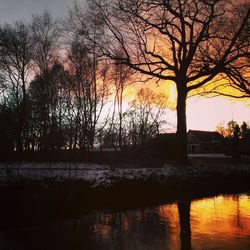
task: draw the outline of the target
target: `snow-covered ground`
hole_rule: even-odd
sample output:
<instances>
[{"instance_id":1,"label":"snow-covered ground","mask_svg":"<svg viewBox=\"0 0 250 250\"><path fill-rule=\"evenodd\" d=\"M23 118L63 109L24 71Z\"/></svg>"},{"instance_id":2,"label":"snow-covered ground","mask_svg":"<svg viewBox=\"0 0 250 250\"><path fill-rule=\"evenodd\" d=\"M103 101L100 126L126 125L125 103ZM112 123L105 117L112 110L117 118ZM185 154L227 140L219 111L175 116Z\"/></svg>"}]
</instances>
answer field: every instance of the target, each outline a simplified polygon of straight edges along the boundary
<instances>
[{"instance_id":1,"label":"snow-covered ground","mask_svg":"<svg viewBox=\"0 0 250 250\"><path fill-rule=\"evenodd\" d=\"M92 183L94 187L97 186L105 186L109 185L115 181L118 181L122 179L132 180L137 179L146 179L152 176L170 176L172 171L171 168L114 168L107 165L90 164L78 163L15 163L11 164L1 163L0 166L0 183L7 183L10 179L11 181L23 178L37 180L41 180L49 178L59 181L70 180L81 180L86 181Z\"/></svg>"},{"instance_id":2,"label":"snow-covered ground","mask_svg":"<svg viewBox=\"0 0 250 250\"><path fill-rule=\"evenodd\" d=\"M214 158L212 159L217 158L226 158L224 159L229 158L227 159L231 158L231 156L223 154L215 154L209 153L211 154L188 154L188 157L191 158Z\"/></svg>"},{"instance_id":3,"label":"snow-covered ground","mask_svg":"<svg viewBox=\"0 0 250 250\"><path fill-rule=\"evenodd\" d=\"M219 163L217 164L198 163L194 166L181 168L170 164L167 164L160 168L116 168L106 165L102 165L86 163L24 163L13 163L9 164L5 163L0 163L0 185L4 185L10 182L24 178L32 180L37 180L41 181L49 178L56 181L75 180L79 180L86 181L92 184L93 187L106 187L122 180L146 180L152 177L157 178L159 181L163 182L172 177L181 178L189 178L202 176L227 175L240 173L241 174L250 174L250 165L241 165L243 164L233 165Z\"/></svg>"}]
</instances>

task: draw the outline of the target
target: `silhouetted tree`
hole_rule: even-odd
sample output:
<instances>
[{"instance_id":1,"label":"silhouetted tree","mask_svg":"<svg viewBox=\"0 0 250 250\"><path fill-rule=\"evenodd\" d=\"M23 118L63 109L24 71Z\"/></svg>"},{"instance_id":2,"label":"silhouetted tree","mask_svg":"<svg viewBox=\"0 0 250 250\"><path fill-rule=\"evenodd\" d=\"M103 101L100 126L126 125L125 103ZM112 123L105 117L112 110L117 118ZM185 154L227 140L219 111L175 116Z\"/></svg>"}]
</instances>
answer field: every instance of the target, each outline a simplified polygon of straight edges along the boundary
<instances>
[{"instance_id":1,"label":"silhouetted tree","mask_svg":"<svg viewBox=\"0 0 250 250\"><path fill-rule=\"evenodd\" d=\"M14 114L14 110L10 107L3 103L1 103L0 106L0 155L1 153L4 158L8 153L13 151L15 146L15 128L16 124L14 120L15 115Z\"/></svg>"},{"instance_id":2,"label":"silhouetted tree","mask_svg":"<svg viewBox=\"0 0 250 250\"><path fill-rule=\"evenodd\" d=\"M125 88L129 86L132 73L133 73L131 69L125 65L117 63L114 63L112 66L111 81L114 85L115 90L114 99L114 104L113 111L110 128L110 133L114 134L113 127L114 119L117 111L118 115L118 125L119 123L118 130L118 143L120 148L122 148L123 144L122 134L123 126L123 116L124 118L123 107L124 103L123 102L124 92Z\"/></svg>"},{"instance_id":3,"label":"silhouetted tree","mask_svg":"<svg viewBox=\"0 0 250 250\"><path fill-rule=\"evenodd\" d=\"M248 140L247 136L248 137L250 132L249 125L245 122L243 122L240 126L236 121L232 120L228 122L226 126L225 126L221 124L218 126L217 127L217 131L221 134L226 138L227 144L229 148L229 152L231 153L233 158L239 158L242 152L242 146L241 148L242 140Z\"/></svg>"},{"instance_id":4,"label":"silhouetted tree","mask_svg":"<svg viewBox=\"0 0 250 250\"><path fill-rule=\"evenodd\" d=\"M24 146L25 138L27 134L28 120L28 97L27 92L29 77L31 76L31 72L33 44L30 27L26 23L22 22L17 22L13 24L6 24L0 27L0 76L2 84L8 91L9 98L16 112L17 125L16 123L16 148L18 151L22 151Z\"/></svg>"},{"instance_id":5,"label":"silhouetted tree","mask_svg":"<svg viewBox=\"0 0 250 250\"><path fill-rule=\"evenodd\" d=\"M225 29L222 33L226 37L230 34L236 34L233 36L231 53L233 58L224 65L224 72L225 78L218 84L214 88L210 89L210 93L223 95L236 98L240 98L249 97L250 95L249 68L250 70L250 53L249 49L250 45L250 32L249 34L250 26L249 11L250 5L249 1L239 1L239 3L233 6L234 9L231 15L231 18L226 22L222 24ZM239 30L235 30L235 27L239 28L237 27L242 23ZM233 42L234 42L237 47L233 46ZM244 24L243 26L242 20L244 20ZM233 60L236 58L238 60Z\"/></svg>"},{"instance_id":6,"label":"silhouetted tree","mask_svg":"<svg viewBox=\"0 0 250 250\"><path fill-rule=\"evenodd\" d=\"M74 113L70 112L75 125L74 138L74 145L81 148L87 149L93 147L95 137L99 130L98 125L109 94L107 81L108 65L100 59L93 59L93 56L85 45L83 41L79 40L77 41L73 41L68 55L69 60L68 63L71 73L71 96Z\"/></svg>"},{"instance_id":7,"label":"silhouetted tree","mask_svg":"<svg viewBox=\"0 0 250 250\"><path fill-rule=\"evenodd\" d=\"M61 33L59 26L57 21L53 19L53 18L47 11L40 15L33 15L31 24L32 32L33 32L34 50L33 59L36 63L38 71L38 74L42 74L45 75L48 70L58 61L59 44L59 40Z\"/></svg>"},{"instance_id":8,"label":"silhouetted tree","mask_svg":"<svg viewBox=\"0 0 250 250\"><path fill-rule=\"evenodd\" d=\"M247 136L250 132L250 128L248 124L244 121L243 122L240 127L241 135L242 138L246 137L246 134Z\"/></svg>"},{"instance_id":9,"label":"silhouetted tree","mask_svg":"<svg viewBox=\"0 0 250 250\"><path fill-rule=\"evenodd\" d=\"M228 138L244 138L248 133L249 135L250 130L249 126L244 120L240 126L236 121L232 120L225 125L221 124L218 125L216 129L223 137Z\"/></svg>"},{"instance_id":10,"label":"silhouetted tree","mask_svg":"<svg viewBox=\"0 0 250 250\"><path fill-rule=\"evenodd\" d=\"M31 137L33 142L36 141L36 149L60 149L63 145L63 132L65 124L66 109L65 106L65 85L68 80L69 76L61 64L55 64L47 71L46 76L48 80L46 88L46 100L44 97L44 80L43 75L39 75L30 83L30 87L29 91L32 108L32 128L30 128ZM46 133L44 133L44 126L43 122L44 114L44 101L46 101L46 106L48 107L46 110L48 119L46 122Z\"/></svg>"},{"instance_id":11,"label":"silhouetted tree","mask_svg":"<svg viewBox=\"0 0 250 250\"><path fill-rule=\"evenodd\" d=\"M38 79L40 83L40 97L41 99L40 104L41 112L40 127L42 128L40 137L41 139L41 149L47 150L46 142L49 132L49 127L52 119L53 119L50 115L50 111L52 103L49 99L52 95L51 91L56 87L52 86L53 83L51 78L52 68L58 60L58 50L60 34L60 31L57 23L48 12L44 12L44 14L40 16L39 15L33 16L31 27L32 29L34 45L34 50L33 59L35 63L37 71Z\"/></svg>"},{"instance_id":12,"label":"silhouetted tree","mask_svg":"<svg viewBox=\"0 0 250 250\"><path fill-rule=\"evenodd\" d=\"M138 92L134 100L129 104L131 105L130 109L127 113L126 121L127 123L125 128L126 130L126 135L124 139L126 143L134 146L139 145L143 145L151 139L157 134L159 133L159 129L162 121L159 119L164 115L165 111L165 103L166 97L162 94L158 94L154 92L148 88L144 89L142 87Z\"/></svg>"},{"instance_id":13,"label":"silhouetted tree","mask_svg":"<svg viewBox=\"0 0 250 250\"><path fill-rule=\"evenodd\" d=\"M76 132L78 133L75 138L78 142L79 147L87 149L93 148L95 136L99 133L102 128L97 126L102 114L103 108L107 101L107 98L109 94L108 79L109 62L101 57L97 43L102 35L103 22L100 22L100 18L97 18L96 7L89 2L89 7L96 15L90 15L89 13L85 13L76 2L73 7L69 12L69 15L66 26L66 31L70 41L69 58L69 66L71 69L74 76L75 86L76 114Z\"/></svg>"},{"instance_id":14,"label":"silhouetted tree","mask_svg":"<svg viewBox=\"0 0 250 250\"><path fill-rule=\"evenodd\" d=\"M248 33L250 9L247 3L239 16L238 7L241 3L222 0L189 0L185 1L179 0L145 0L136 2L132 0L95 0L99 17L105 24L105 34L98 44L104 55L129 66L144 75L158 80L171 81L176 84L177 92L177 148L178 160L183 163L187 162L186 107L186 100L189 93L217 80L223 79L239 83L244 77L242 69L244 59L249 56L249 37ZM122 48L122 53L117 54L117 48Z\"/></svg>"}]
</instances>

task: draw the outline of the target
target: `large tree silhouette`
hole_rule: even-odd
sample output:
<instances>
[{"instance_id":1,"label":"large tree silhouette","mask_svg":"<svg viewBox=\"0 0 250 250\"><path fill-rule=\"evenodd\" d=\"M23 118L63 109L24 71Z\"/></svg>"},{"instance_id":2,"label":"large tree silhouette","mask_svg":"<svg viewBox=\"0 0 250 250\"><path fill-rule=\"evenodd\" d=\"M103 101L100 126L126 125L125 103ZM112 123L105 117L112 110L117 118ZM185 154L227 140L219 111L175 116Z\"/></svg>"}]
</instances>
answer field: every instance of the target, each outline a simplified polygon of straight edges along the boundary
<instances>
[{"instance_id":1,"label":"large tree silhouette","mask_svg":"<svg viewBox=\"0 0 250 250\"><path fill-rule=\"evenodd\" d=\"M246 68L245 62L249 56L249 2L237 2L221 0L143 0L136 1L131 0L94 0L98 8L98 17L104 21L106 28L99 45L104 55L128 66L150 78L154 78L160 81L170 81L175 83L177 91L177 159L182 163L187 162L186 107L186 100L190 92L201 88L208 84L212 84L216 81L223 79L236 84L240 81L246 83L247 79L244 75ZM115 53L119 47L119 54Z\"/></svg>"}]
</instances>

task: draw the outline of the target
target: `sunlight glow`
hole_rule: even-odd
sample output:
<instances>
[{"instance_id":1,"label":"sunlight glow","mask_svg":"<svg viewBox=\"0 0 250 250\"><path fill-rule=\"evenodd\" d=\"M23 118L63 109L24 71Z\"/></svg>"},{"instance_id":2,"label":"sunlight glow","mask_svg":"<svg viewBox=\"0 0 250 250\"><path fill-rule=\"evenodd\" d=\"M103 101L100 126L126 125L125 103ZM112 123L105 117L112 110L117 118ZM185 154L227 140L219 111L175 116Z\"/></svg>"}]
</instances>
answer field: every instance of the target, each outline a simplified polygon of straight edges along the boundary
<instances>
[{"instance_id":1,"label":"sunlight glow","mask_svg":"<svg viewBox=\"0 0 250 250\"><path fill-rule=\"evenodd\" d=\"M187 123L189 129L195 129L208 130L213 131L219 123L226 123L231 120L234 120L241 124L244 121L249 122L250 118L250 109L247 105L249 104L249 100L240 102L224 97L204 98L200 98L194 97L187 100Z\"/></svg>"},{"instance_id":2,"label":"sunlight glow","mask_svg":"<svg viewBox=\"0 0 250 250\"><path fill-rule=\"evenodd\" d=\"M223 96L216 96L214 97L194 95L194 96L187 98L187 129L203 130L208 131L215 131L218 124L222 123L225 124L231 120L235 120L237 122L241 124L243 121L248 122L250 121L250 98L239 99L235 99ZM172 124L176 127L176 101L177 95L176 88L175 84L170 82L171 81L160 82L157 84L153 81L143 83L138 83L131 86L126 89L124 99L126 101L135 98L135 93L141 88L150 88L155 92L164 94L166 97L167 114L166 121ZM232 89L228 93L233 94Z\"/></svg>"}]
</instances>

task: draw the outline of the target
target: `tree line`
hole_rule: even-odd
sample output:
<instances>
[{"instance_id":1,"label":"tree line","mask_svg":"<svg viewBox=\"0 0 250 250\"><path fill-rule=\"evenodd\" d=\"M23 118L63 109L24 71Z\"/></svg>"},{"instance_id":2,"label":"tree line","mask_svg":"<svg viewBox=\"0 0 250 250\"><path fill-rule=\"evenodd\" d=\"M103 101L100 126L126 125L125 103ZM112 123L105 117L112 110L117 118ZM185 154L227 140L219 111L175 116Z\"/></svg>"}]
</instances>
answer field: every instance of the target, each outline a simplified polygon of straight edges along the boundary
<instances>
[{"instance_id":1,"label":"tree line","mask_svg":"<svg viewBox=\"0 0 250 250\"><path fill-rule=\"evenodd\" d=\"M221 123L217 125L216 130L225 138L230 138L243 139L250 135L250 124L244 121L240 124L233 120L231 120L225 124Z\"/></svg>"},{"instance_id":2,"label":"tree line","mask_svg":"<svg viewBox=\"0 0 250 250\"><path fill-rule=\"evenodd\" d=\"M234 158L240 158L242 154L243 155L249 155L250 153L250 124L244 121L240 124L233 120L231 120L225 124L221 123L217 125L216 129L225 139L225 153L230 155Z\"/></svg>"},{"instance_id":3,"label":"tree line","mask_svg":"<svg viewBox=\"0 0 250 250\"><path fill-rule=\"evenodd\" d=\"M79 148L89 150L96 142L120 146L141 144L150 138L159 128L164 98L149 90L139 90L137 99L130 103L132 109L124 112L124 89L135 80L143 83L151 80L159 84L163 81L175 83L177 91L177 159L182 163L188 162L187 153L186 99L195 92L205 92L205 88L221 94L220 88L229 87L242 91L242 96L249 96L249 22L250 10L248 1L200 0L144 0L135 2L131 0L89 0L84 4L74 3L65 19L58 22L47 13L40 16L33 16L31 23L18 22L0 26L0 53L1 117L2 149L27 150L74 149ZM110 96L113 96L113 107L108 119L104 114L106 104L110 102ZM159 100L156 103L148 100Z\"/></svg>"},{"instance_id":4,"label":"tree line","mask_svg":"<svg viewBox=\"0 0 250 250\"><path fill-rule=\"evenodd\" d=\"M90 42L82 37L77 30L73 30L64 21L60 23L47 12L42 15L33 16L30 24L21 21L0 25L0 144L1 153L13 151L42 151L66 149L73 150L80 149L88 151L96 144L108 147L124 147L130 145L140 145L154 136L159 130L161 124L160 117L164 112L165 98L162 94L155 93L150 88L142 88L135 92L135 97L124 108L124 90L133 83L131 70L127 67L102 57L97 52L95 41ZM96 40L98 38L98 23L85 17ZM73 9L74 15L80 10ZM71 11L69 19L73 19Z\"/></svg>"}]
</instances>

